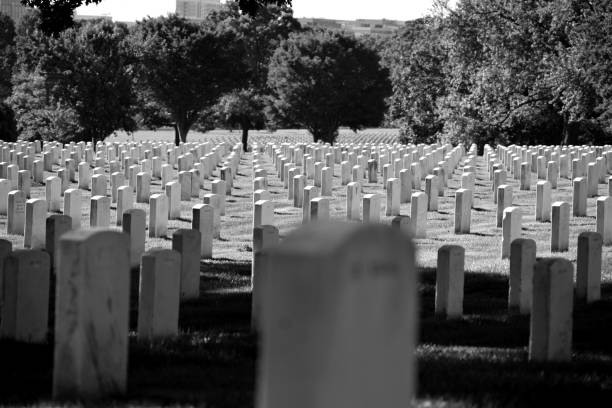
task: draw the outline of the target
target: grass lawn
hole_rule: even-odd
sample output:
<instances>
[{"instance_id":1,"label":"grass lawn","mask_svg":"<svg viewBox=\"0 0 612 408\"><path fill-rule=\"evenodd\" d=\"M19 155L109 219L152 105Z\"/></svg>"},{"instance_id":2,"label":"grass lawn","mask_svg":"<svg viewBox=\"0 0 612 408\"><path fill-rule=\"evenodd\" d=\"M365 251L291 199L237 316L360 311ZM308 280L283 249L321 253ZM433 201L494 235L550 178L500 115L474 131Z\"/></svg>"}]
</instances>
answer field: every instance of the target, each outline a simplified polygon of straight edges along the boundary
<instances>
[{"instance_id":1,"label":"grass lawn","mask_svg":"<svg viewBox=\"0 0 612 408\"><path fill-rule=\"evenodd\" d=\"M418 350L418 405L422 407L523 406L610 406L612 399L612 247L604 248L602 300L590 305L575 304L574 323L573 362L561 364L535 364L526 362L530 319L507 314L508 260L501 261L501 230L495 227L496 208L483 159L479 156L470 235L453 235L454 192L460 185L459 171L455 173L439 202L439 212L428 214L428 238L417 240L420 281L419 289L421 309L420 340ZM191 405L211 407L252 407L254 398L257 340L250 330L250 276L252 205L251 153L243 156L232 196L227 198L227 213L222 219L221 239L214 242L214 260L201 262L201 295L199 300L182 304L180 314L180 334L177 338L141 343L136 339L138 271L133 271L128 393L123 399L102 402L102 406ZM53 348L51 331L48 345L27 345L0 340L0 405L52 406L51 393ZM464 319L450 322L433 316L437 248L450 242L466 248ZM535 178L532 174L532 191L519 191L518 182L510 177L508 181L514 188L514 204L523 210L523 237L536 240L539 258L550 256L550 223L535 222ZM275 222L282 238L301 223L302 209L293 208L269 158L265 158L270 189L275 205ZM575 263L578 233L595 230L595 199L588 198L588 217L570 218L570 251L561 255ZM396 131L374 129L357 133L341 131L340 142L393 141ZM340 185L340 168L335 166L334 196L330 208L332 218L346 219L346 188ZM311 142L304 131L280 131L274 134L254 131L250 140L265 141ZM182 219L169 222L168 238L177 229L191 227L191 209L211 187L208 179L198 199L182 203ZM190 136L190 141L203 140L239 142L240 132L215 132ZM572 188L569 180L561 180L558 189L553 191L552 201L571 201ZM173 140L172 132L138 132L133 140ZM89 225L89 192L83 192L83 226ZM171 246L171 239L147 239L147 248ZM384 193L383 186L364 183L363 193ZM3 236L19 247L23 247L23 236ZM44 186L34 186L31 197L44 197ZM161 192L160 180L153 180L151 194ZM1 235L6 232L6 216L0 216ZM410 204L402 204L401 214L410 214ZM131 136L121 135L110 140L132 140ZM599 185L599 194L607 194L607 186ZM115 224L114 203L111 212L111 225ZM383 222L390 223L390 217L383 217ZM140 208L148 208L147 204L136 204Z\"/></svg>"}]
</instances>

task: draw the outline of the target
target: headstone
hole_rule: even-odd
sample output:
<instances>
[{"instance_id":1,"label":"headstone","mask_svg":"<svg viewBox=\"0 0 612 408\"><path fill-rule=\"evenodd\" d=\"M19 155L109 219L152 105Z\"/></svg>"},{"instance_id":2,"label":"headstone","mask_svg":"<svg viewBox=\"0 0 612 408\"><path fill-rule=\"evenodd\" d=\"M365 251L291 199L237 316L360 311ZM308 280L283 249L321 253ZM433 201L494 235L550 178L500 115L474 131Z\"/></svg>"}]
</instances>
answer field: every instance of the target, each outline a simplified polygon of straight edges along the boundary
<instances>
[{"instance_id":1,"label":"headstone","mask_svg":"<svg viewBox=\"0 0 612 408\"><path fill-rule=\"evenodd\" d=\"M75 230L81 228L81 190L77 189L67 189L64 195L64 207L63 214L71 217L71 228Z\"/></svg>"},{"instance_id":2,"label":"headstone","mask_svg":"<svg viewBox=\"0 0 612 408\"><path fill-rule=\"evenodd\" d=\"M213 228L213 237L218 239L220 236L221 223L220 208L220 197L215 194L205 194L203 200L205 204L209 204L215 209L214 213Z\"/></svg>"},{"instance_id":3,"label":"headstone","mask_svg":"<svg viewBox=\"0 0 612 408\"><path fill-rule=\"evenodd\" d=\"M560 258L546 258L538 261L535 266L533 280L533 295L530 326L529 353L529 360L538 362L549 361L569 361L571 357L572 333L573 289L573 267L570 261Z\"/></svg>"},{"instance_id":4,"label":"headstone","mask_svg":"<svg viewBox=\"0 0 612 408\"><path fill-rule=\"evenodd\" d=\"M92 197L90 201L90 227L95 228L108 228L110 225L110 199L109 197L97 195Z\"/></svg>"},{"instance_id":5,"label":"headstone","mask_svg":"<svg viewBox=\"0 0 612 408\"><path fill-rule=\"evenodd\" d=\"M410 202L412 193L412 176L409 169L403 169L399 171L400 187L400 203L406 203Z\"/></svg>"},{"instance_id":6,"label":"headstone","mask_svg":"<svg viewBox=\"0 0 612 408\"><path fill-rule=\"evenodd\" d=\"M306 186L303 191L303 203L302 207L303 211L303 223L306 223L310 221L311 208L311 200L319 196L319 192L317 186Z\"/></svg>"},{"instance_id":7,"label":"headstone","mask_svg":"<svg viewBox=\"0 0 612 408\"><path fill-rule=\"evenodd\" d=\"M367 194L363 196L363 223L376 223L380 222L381 204L381 197L376 194Z\"/></svg>"},{"instance_id":8,"label":"headstone","mask_svg":"<svg viewBox=\"0 0 612 408\"><path fill-rule=\"evenodd\" d=\"M510 248L511 242L521 236L522 218L521 207L509 207L503 210L502 231L502 244L501 257L502 259L509 258L510 254Z\"/></svg>"},{"instance_id":9,"label":"headstone","mask_svg":"<svg viewBox=\"0 0 612 408\"><path fill-rule=\"evenodd\" d=\"M26 198L24 193L19 190L14 190L9 192L8 197L8 207L7 234L24 235Z\"/></svg>"},{"instance_id":10,"label":"headstone","mask_svg":"<svg viewBox=\"0 0 612 408\"><path fill-rule=\"evenodd\" d=\"M26 198L30 198L31 184L31 180L30 171L28 170L20 170L18 173L18 189L24 192Z\"/></svg>"},{"instance_id":11,"label":"headstone","mask_svg":"<svg viewBox=\"0 0 612 408\"><path fill-rule=\"evenodd\" d=\"M454 234L470 234L472 199L472 190L461 188L456 191L455 197Z\"/></svg>"},{"instance_id":12,"label":"headstone","mask_svg":"<svg viewBox=\"0 0 612 408\"><path fill-rule=\"evenodd\" d=\"M464 267L465 249L457 245L443 245L438 251L436 278L435 311L436 315L445 315L448 319L459 318L463 315L464 282Z\"/></svg>"},{"instance_id":13,"label":"headstone","mask_svg":"<svg viewBox=\"0 0 612 408\"><path fill-rule=\"evenodd\" d=\"M193 229L179 229L173 233L172 240L172 249L180 254L180 298L183 300L197 299L199 297L200 285L200 267L201 235L200 231Z\"/></svg>"},{"instance_id":14,"label":"headstone","mask_svg":"<svg viewBox=\"0 0 612 408\"><path fill-rule=\"evenodd\" d=\"M536 243L533 239L518 238L511 242L510 255L510 271L509 284L508 307L511 312L518 311L521 315L529 314L531 310L533 270L536 262Z\"/></svg>"},{"instance_id":15,"label":"headstone","mask_svg":"<svg viewBox=\"0 0 612 408\"><path fill-rule=\"evenodd\" d=\"M549 161L547 167L547 180L550 184L552 189L557 189L558 182L559 176L559 169L558 162L554 161Z\"/></svg>"},{"instance_id":16,"label":"headstone","mask_svg":"<svg viewBox=\"0 0 612 408\"><path fill-rule=\"evenodd\" d=\"M107 192L107 183L105 175L101 174L95 174L92 178L92 183L91 192L92 196L106 196Z\"/></svg>"},{"instance_id":17,"label":"headstone","mask_svg":"<svg viewBox=\"0 0 612 408\"><path fill-rule=\"evenodd\" d=\"M535 217L536 221L545 222L549 222L551 219L551 186L550 182L546 181L538 181L536 187L536 213Z\"/></svg>"},{"instance_id":18,"label":"headstone","mask_svg":"<svg viewBox=\"0 0 612 408\"><path fill-rule=\"evenodd\" d=\"M417 311L416 274L414 248L408 237L387 227L376 225L345 224L341 225L314 225L293 233L277 247L266 251L267 267L261 314L262 341L257 384L257 408L275 408L388 407L411 406L416 379L415 352L418 315Z\"/></svg>"},{"instance_id":19,"label":"headstone","mask_svg":"<svg viewBox=\"0 0 612 408\"><path fill-rule=\"evenodd\" d=\"M124 212L132 208L134 200L133 197L133 191L131 187L123 185L117 189L117 201L116 218L116 222L117 226L121 226L122 221Z\"/></svg>"},{"instance_id":20,"label":"headstone","mask_svg":"<svg viewBox=\"0 0 612 408\"><path fill-rule=\"evenodd\" d=\"M199 249L200 258L211 259L213 254L214 223L215 219L215 208L208 204L197 204L192 209L192 229L198 231L200 234L200 251Z\"/></svg>"},{"instance_id":21,"label":"headstone","mask_svg":"<svg viewBox=\"0 0 612 408\"><path fill-rule=\"evenodd\" d=\"M425 179L426 183L426 187L425 192L428 198L428 211L438 211L438 185L439 181L437 176L433 175L428 175Z\"/></svg>"},{"instance_id":22,"label":"headstone","mask_svg":"<svg viewBox=\"0 0 612 408\"><path fill-rule=\"evenodd\" d=\"M261 305L262 301L261 294L263 290L267 269L266 267L264 251L278 244L279 240L279 233L277 228L271 225L263 225L253 229L253 253L251 277L252 300L251 325L253 329L260 330L260 325Z\"/></svg>"},{"instance_id":23,"label":"headstone","mask_svg":"<svg viewBox=\"0 0 612 408\"><path fill-rule=\"evenodd\" d=\"M176 181L172 181L165 184L165 194L167 198L168 206L168 216L169 220L179 219L181 215L181 185Z\"/></svg>"},{"instance_id":24,"label":"headstone","mask_svg":"<svg viewBox=\"0 0 612 408\"><path fill-rule=\"evenodd\" d=\"M587 173L587 197L593 197L597 196L598 192L599 172L597 164L593 162L588 164Z\"/></svg>"},{"instance_id":25,"label":"headstone","mask_svg":"<svg viewBox=\"0 0 612 408\"><path fill-rule=\"evenodd\" d=\"M326 221L330 219L330 202L329 198L325 197L316 197L311 200L310 205L310 217L311 221Z\"/></svg>"},{"instance_id":26,"label":"headstone","mask_svg":"<svg viewBox=\"0 0 612 408\"><path fill-rule=\"evenodd\" d=\"M333 167L323 167L321 171L321 196L332 196L333 184Z\"/></svg>"},{"instance_id":27,"label":"headstone","mask_svg":"<svg viewBox=\"0 0 612 408\"><path fill-rule=\"evenodd\" d=\"M501 184L497 189L497 211L496 218L497 220L496 225L497 229L502 227L503 213L504 210L512 205L513 196L512 185Z\"/></svg>"},{"instance_id":28,"label":"headstone","mask_svg":"<svg viewBox=\"0 0 612 408\"><path fill-rule=\"evenodd\" d=\"M386 181L387 198L386 205L386 216L396 216L400 214L400 180L396 178L388 178Z\"/></svg>"},{"instance_id":29,"label":"headstone","mask_svg":"<svg viewBox=\"0 0 612 408\"><path fill-rule=\"evenodd\" d=\"M531 167L528 162L523 162L522 164L521 162L520 173L520 190L530 190L531 180Z\"/></svg>"},{"instance_id":30,"label":"headstone","mask_svg":"<svg viewBox=\"0 0 612 408\"><path fill-rule=\"evenodd\" d=\"M54 176L46 178L45 183L45 198L47 202L49 212L55 212L60 211L61 207L61 180L57 177Z\"/></svg>"},{"instance_id":31,"label":"headstone","mask_svg":"<svg viewBox=\"0 0 612 408\"><path fill-rule=\"evenodd\" d=\"M601 296L602 253L603 240L601 234L594 232L581 232L578 237L577 261L576 286L576 299L589 303L600 300Z\"/></svg>"},{"instance_id":32,"label":"headstone","mask_svg":"<svg viewBox=\"0 0 612 408\"><path fill-rule=\"evenodd\" d=\"M347 184L347 196L346 200L347 218L349 220L360 221L360 212L361 190L361 185L357 182L352 182Z\"/></svg>"},{"instance_id":33,"label":"headstone","mask_svg":"<svg viewBox=\"0 0 612 408\"><path fill-rule=\"evenodd\" d=\"M150 173L146 172L140 172L137 174L136 191L136 203L148 203L150 195L150 188L151 178Z\"/></svg>"},{"instance_id":34,"label":"headstone","mask_svg":"<svg viewBox=\"0 0 612 408\"><path fill-rule=\"evenodd\" d=\"M603 245L608 246L612 245L612 197L608 196L604 197L599 197L596 202L597 210L597 231L602 237Z\"/></svg>"},{"instance_id":35,"label":"headstone","mask_svg":"<svg viewBox=\"0 0 612 408\"><path fill-rule=\"evenodd\" d=\"M578 177L573 180L573 215L576 217L585 217L587 214L587 186L586 179L582 177Z\"/></svg>"},{"instance_id":36,"label":"headstone","mask_svg":"<svg viewBox=\"0 0 612 408\"><path fill-rule=\"evenodd\" d=\"M128 352L128 330L130 289L129 256L129 243L126 235L115 231L79 230L65 235L60 239L58 272L56 287L53 380L53 397L57 399L87 399L100 398L122 394L126 391Z\"/></svg>"},{"instance_id":37,"label":"headstone","mask_svg":"<svg viewBox=\"0 0 612 408\"><path fill-rule=\"evenodd\" d=\"M178 324L180 297L180 289L181 279L180 272L181 258L179 253L173 250L163 249L154 249L142 255L140 278L138 317L138 339L150 339L162 337L174 336L178 334Z\"/></svg>"},{"instance_id":38,"label":"headstone","mask_svg":"<svg viewBox=\"0 0 612 408\"><path fill-rule=\"evenodd\" d=\"M0 179L0 214L3 215L7 215L8 203L8 195L11 190L10 187L10 183L8 180L4 179Z\"/></svg>"},{"instance_id":39,"label":"headstone","mask_svg":"<svg viewBox=\"0 0 612 408\"><path fill-rule=\"evenodd\" d=\"M72 230L72 219L66 215L55 214L48 216L45 222L45 250L49 255L51 264L54 270L57 271L58 264L57 253L59 246L59 241L62 235Z\"/></svg>"},{"instance_id":40,"label":"headstone","mask_svg":"<svg viewBox=\"0 0 612 408\"><path fill-rule=\"evenodd\" d=\"M165 194L154 194L150 196L149 232L149 237L165 237L167 233L168 215L168 203Z\"/></svg>"},{"instance_id":41,"label":"headstone","mask_svg":"<svg viewBox=\"0 0 612 408\"><path fill-rule=\"evenodd\" d=\"M187 171L181 171L178 176L179 176L178 180L181 187L181 201L191 201L191 189L192 185L191 178L192 174Z\"/></svg>"},{"instance_id":42,"label":"headstone","mask_svg":"<svg viewBox=\"0 0 612 408\"><path fill-rule=\"evenodd\" d=\"M145 210L139 209L129 209L122 213L122 230L129 238L129 245L130 265L132 268L138 266L140 263L142 255L145 251L146 227L146 214Z\"/></svg>"},{"instance_id":43,"label":"headstone","mask_svg":"<svg viewBox=\"0 0 612 408\"><path fill-rule=\"evenodd\" d=\"M569 250L569 228L570 208L569 203L563 202L556 202L552 204L552 215L551 238L551 252L564 252Z\"/></svg>"},{"instance_id":44,"label":"headstone","mask_svg":"<svg viewBox=\"0 0 612 408\"><path fill-rule=\"evenodd\" d=\"M420 192L416 192L412 194L411 203L411 220L412 218L414 237L417 238L425 238L427 234L427 218L428 198L426 193Z\"/></svg>"},{"instance_id":45,"label":"headstone","mask_svg":"<svg viewBox=\"0 0 612 408\"><path fill-rule=\"evenodd\" d=\"M297 175L293 177L293 189L294 193L293 198L293 206L297 208L301 208L303 203L303 199L304 189L306 182L306 177L303 175Z\"/></svg>"},{"instance_id":46,"label":"headstone","mask_svg":"<svg viewBox=\"0 0 612 408\"><path fill-rule=\"evenodd\" d=\"M255 202L254 207L253 228L258 227L262 225L274 225L274 203L271 201L265 200L262 200Z\"/></svg>"},{"instance_id":47,"label":"headstone","mask_svg":"<svg viewBox=\"0 0 612 408\"><path fill-rule=\"evenodd\" d=\"M413 235L412 228L412 221L409 216L402 215L398 215L393 218L391 223L391 227L399 229L403 231L407 234L411 236Z\"/></svg>"},{"instance_id":48,"label":"headstone","mask_svg":"<svg viewBox=\"0 0 612 408\"><path fill-rule=\"evenodd\" d=\"M1 314L0 337L30 343L43 343L47 342L50 274L50 260L48 254L40 250L17 250L7 254L4 260L2 275L3 281L2 288L3 292Z\"/></svg>"},{"instance_id":49,"label":"headstone","mask_svg":"<svg viewBox=\"0 0 612 408\"><path fill-rule=\"evenodd\" d=\"M227 193L226 184L227 184L225 180L216 180L211 183L211 193L218 195L219 199L219 210L221 216L225 215L226 211L226 197Z\"/></svg>"},{"instance_id":50,"label":"headstone","mask_svg":"<svg viewBox=\"0 0 612 408\"><path fill-rule=\"evenodd\" d=\"M44 249L46 241L45 238L45 226L47 211L47 204L45 199L39 198L26 200L25 219L24 247L31 249Z\"/></svg>"}]
</instances>

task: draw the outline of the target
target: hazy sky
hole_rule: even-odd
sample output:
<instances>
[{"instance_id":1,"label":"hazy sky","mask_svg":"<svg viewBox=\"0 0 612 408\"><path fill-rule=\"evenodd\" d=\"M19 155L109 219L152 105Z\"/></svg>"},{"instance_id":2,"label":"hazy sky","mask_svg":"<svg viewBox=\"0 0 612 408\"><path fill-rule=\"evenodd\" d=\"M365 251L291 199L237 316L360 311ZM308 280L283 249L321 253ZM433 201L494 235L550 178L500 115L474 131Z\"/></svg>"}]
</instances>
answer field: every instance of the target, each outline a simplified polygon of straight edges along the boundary
<instances>
[{"instance_id":1,"label":"hazy sky","mask_svg":"<svg viewBox=\"0 0 612 408\"><path fill-rule=\"evenodd\" d=\"M318 17L335 19L380 18L399 20L408 20L423 16L431 8L432 0L293 0L294 17ZM78 14L91 15L111 15L114 21L128 21L141 19L147 16L155 17L175 11L175 0L103 0L100 4L80 7L77 11Z\"/></svg>"}]
</instances>

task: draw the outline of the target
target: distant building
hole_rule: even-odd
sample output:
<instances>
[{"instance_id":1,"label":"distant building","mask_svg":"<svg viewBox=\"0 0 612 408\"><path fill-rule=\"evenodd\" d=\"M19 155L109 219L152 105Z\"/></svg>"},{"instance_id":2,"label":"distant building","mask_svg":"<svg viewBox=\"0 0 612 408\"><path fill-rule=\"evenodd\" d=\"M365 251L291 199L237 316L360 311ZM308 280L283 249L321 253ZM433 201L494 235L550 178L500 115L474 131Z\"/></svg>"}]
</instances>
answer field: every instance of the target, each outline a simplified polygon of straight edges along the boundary
<instances>
[{"instance_id":1,"label":"distant building","mask_svg":"<svg viewBox=\"0 0 612 408\"><path fill-rule=\"evenodd\" d=\"M112 16L108 15L80 15L78 14L74 16L74 20L77 21L82 21L97 20L101 19L108 20L112 21Z\"/></svg>"},{"instance_id":2,"label":"distant building","mask_svg":"<svg viewBox=\"0 0 612 408\"><path fill-rule=\"evenodd\" d=\"M28 7L22 5L19 0L0 0L0 12L7 15L12 18L16 25L24 15L29 11Z\"/></svg>"},{"instance_id":3,"label":"distant building","mask_svg":"<svg viewBox=\"0 0 612 408\"><path fill-rule=\"evenodd\" d=\"M218 0L176 0L176 15L189 19L198 20L202 20L212 11L216 11L220 10L225 6Z\"/></svg>"},{"instance_id":4,"label":"distant building","mask_svg":"<svg viewBox=\"0 0 612 408\"><path fill-rule=\"evenodd\" d=\"M373 19L343 20L338 20L315 18L300 18L299 20L303 27L318 27L336 30L342 30L353 34L357 37L368 35L375 35L388 37L391 36L404 25L403 21L390 20L384 19L377 20Z\"/></svg>"}]
</instances>

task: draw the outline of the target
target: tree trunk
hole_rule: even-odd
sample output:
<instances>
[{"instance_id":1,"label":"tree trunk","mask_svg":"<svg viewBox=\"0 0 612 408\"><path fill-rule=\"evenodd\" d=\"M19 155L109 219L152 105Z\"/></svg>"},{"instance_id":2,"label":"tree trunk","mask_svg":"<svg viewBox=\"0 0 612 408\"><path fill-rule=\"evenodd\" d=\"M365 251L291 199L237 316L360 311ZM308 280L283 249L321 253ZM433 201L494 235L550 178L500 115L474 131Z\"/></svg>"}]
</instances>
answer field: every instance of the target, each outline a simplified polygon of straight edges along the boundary
<instances>
[{"instance_id":1,"label":"tree trunk","mask_svg":"<svg viewBox=\"0 0 612 408\"><path fill-rule=\"evenodd\" d=\"M186 142L187 134L189 131L191 125L187 123L187 120L181 120L177 122L177 126L178 138L179 138L181 142L185 143Z\"/></svg>"},{"instance_id":2,"label":"tree trunk","mask_svg":"<svg viewBox=\"0 0 612 408\"><path fill-rule=\"evenodd\" d=\"M565 146L568 144L569 134L568 114L564 112L563 117L563 130L562 132L563 136L562 145Z\"/></svg>"},{"instance_id":3,"label":"tree trunk","mask_svg":"<svg viewBox=\"0 0 612 408\"><path fill-rule=\"evenodd\" d=\"M248 137L249 127L243 124L242 129L242 139L243 151L246 152L248 151Z\"/></svg>"},{"instance_id":4,"label":"tree trunk","mask_svg":"<svg viewBox=\"0 0 612 408\"><path fill-rule=\"evenodd\" d=\"M175 136L175 146L179 146L180 142L180 137L177 123L174 123L173 128L174 126Z\"/></svg>"}]
</instances>

